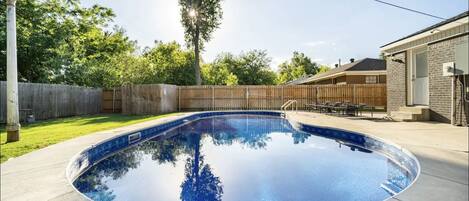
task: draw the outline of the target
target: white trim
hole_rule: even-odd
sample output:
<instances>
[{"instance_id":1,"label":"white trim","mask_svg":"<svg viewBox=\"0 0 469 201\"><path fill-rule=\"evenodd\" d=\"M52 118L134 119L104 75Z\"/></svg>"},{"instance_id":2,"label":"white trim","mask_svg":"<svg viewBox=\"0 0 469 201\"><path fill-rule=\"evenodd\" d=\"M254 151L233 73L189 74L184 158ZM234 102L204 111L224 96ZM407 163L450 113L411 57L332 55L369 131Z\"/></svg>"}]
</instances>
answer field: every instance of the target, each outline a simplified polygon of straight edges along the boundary
<instances>
[{"instance_id":1,"label":"white trim","mask_svg":"<svg viewBox=\"0 0 469 201\"><path fill-rule=\"evenodd\" d=\"M324 80L338 77L346 75L386 75L388 71L384 70L378 70L376 71L350 71L340 72L329 75L326 76L313 79L306 80L305 82L301 82L303 83L307 83L320 81Z\"/></svg>"},{"instance_id":2,"label":"white trim","mask_svg":"<svg viewBox=\"0 0 469 201\"><path fill-rule=\"evenodd\" d=\"M390 44L382 47L381 46L380 51L385 52L385 51L407 43L433 35L438 33L442 31L448 30L455 27L465 24L469 22L469 17L465 17L458 20L451 22L448 23L422 33L413 36Z\"/></svg>"},{"instance_id":3,"label":"white trim","mask_svg":"<svg viewBox=\"0 0 469 201\"><path fill-rule=\"evenodd\" d=\"M410 47L403 49L399 49L398 51L392 52L387 52L387 55L393 55L397 53L408 51L410 51L414 49L418 49L421 48L426 47L429 45L426 43L422 44L420 44ZM452 37L451 35L450 37Z\"/></svg>"}]
</instances>

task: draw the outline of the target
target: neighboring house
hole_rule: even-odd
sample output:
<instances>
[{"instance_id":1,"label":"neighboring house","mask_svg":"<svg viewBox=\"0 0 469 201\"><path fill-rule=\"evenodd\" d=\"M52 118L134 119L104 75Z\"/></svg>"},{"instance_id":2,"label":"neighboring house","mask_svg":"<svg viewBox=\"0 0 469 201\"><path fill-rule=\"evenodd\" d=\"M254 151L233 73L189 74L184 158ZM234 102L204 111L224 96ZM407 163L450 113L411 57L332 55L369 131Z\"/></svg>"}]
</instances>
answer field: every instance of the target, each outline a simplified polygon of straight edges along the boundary
<instances>
[{"instance_id":1,"label":"neighboring house","mask_svg":"<svg viewBox=\"0 0 469 201\"><path fill-rule=\"evenodd\" d=\"M355 61L351 60L351 63L345 64L339 67L331 69L331 70L311 76L306 76L286 83L287 85L314 84L367 84L386 83L386 63L384 60L376 59L366 58L361 60Z\"/></svg>"},{"instance_id":2,"label":"neighboring house","mask_svg":"<svg viewBox=\"0 0 469 201\"><path fill-rule=\"evenodd\" d=\"M467 101L469 88L466 87L469 83L468 70L468 11L405 37L382 46L381 50L387 58L387 96L388 112L395 120L433 120L467 126L469 105ZM452 76L455 72L460 75Z\"/></svg>"}]
</instances>

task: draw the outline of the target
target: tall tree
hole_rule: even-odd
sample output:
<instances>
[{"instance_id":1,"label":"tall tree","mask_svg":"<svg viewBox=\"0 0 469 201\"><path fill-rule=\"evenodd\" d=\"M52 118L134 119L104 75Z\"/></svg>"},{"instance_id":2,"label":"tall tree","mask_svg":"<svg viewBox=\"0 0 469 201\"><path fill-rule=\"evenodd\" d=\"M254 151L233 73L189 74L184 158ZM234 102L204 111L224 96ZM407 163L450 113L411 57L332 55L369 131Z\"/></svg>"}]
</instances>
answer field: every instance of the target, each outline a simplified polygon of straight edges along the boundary
<instances>
[{"instance_id":1,"label":"tall tree","mask_svg":"<svg viewBox=\"0 0 469 201\"><path fill-rule=\"evenodd\" d=\"M270 65L271 60L267 55L266 51L260 50L252 50L236 56L230 53L220 53L212 63L204 65L202 71L205 84L222 85L268 85L275 84L276 76L275 72L271 70Z\"/></svg>"},{"instance_id":2,"label":"tall tree","mask_svg":"<svg viewBox=\"0 0 469 201\"><path fill-rule=\"evenodd\" d=\"M298 52L294 52L292 57L290 61L285 62L279 65L279 69L280 69L278 81L281 84L308 75L313 75L319 72L319 66L317 63L310 61L312 60L303 53Z\"/></svg>"},{"instance_id":3,"label":"tall tree","mask_svg":"<svg viewBox=\"0 0 469 201\"><path fill-rule=\"evenodd\" d=\"M147 83L161 83L179 85L191 85L195 84L194 68L193 70L192 66L194 61L194 57L193 53L189 51L182 48L179 44L175 42L165 43L160 42L156 42L154 48L148 50L144 53L144 57L150 62L151 68L146 72L150 77Z\"/></svg>"},{"instance_id":4,"label":"tall tree","mask_svg":"<svg viewBox=\"0 0 469 201\"><path fill-rule=\"evenodd\" d=\"M207 63L202 66L202 75L204 84L215 85L238 85L238 80L237 76L233 73L233 69L237 64L237 60L233 54L229 53L220 53L217 57L212 63Z\"/></svg>"},{"instance_id":5,"label":"tall tree","mask_svg":"<svg viewBox=\"0 0 469 201\"><path fill-rule=\"evenodd\" d=\"M325 65L321 65L318 70L318 73L321 73L329 71L331 68L329 66Z\"/></svg>"},{"instance_id":6,"label":"tall tree","mask_svg":"<svg viewBox=\"0 0 469 201\"><path fill-rule=\"evenodd\" d=\"M237 65L235 65L232 71L238 77L240 85L269 85L274 84L277 76L274 71L272 71L270 67L271 59L267 54L266 50L253 50L245 53L241 53L241 54L237 59Z\"/></svg>"},{"instance_id":7,"label":"tall tree","mask_svg":"<svg viewBox=\"0 0 469 201\"><path fill-rule=\"evenodd\" d=\"M200 72L200 50L204 50L204 43L209 41L212 37L212 33L218 28L221 23L222 15L221 0L179 0L179 4L181 8L182 24L185 29L185 38L187 45L194 48L195 58L194 64L196 81L196 85L201 85L202 82Z\"/></svg>"},{"instance_id":8,"label":"tall tree","mask_svg":"<svg viewBox=\"0 0 469 201\"><path fill-rule=\"evenodd\" d=\"M17 28L19 80L25 82L60 83L93 86L102 86L101 65L107 63L109 58L134 51L136 45L126 37L124 32L121 28L107 29L108 24L114 16L111 9L96 5L89 7L82 7L79 0L22 0L17 2ZM0 46L5 47L6 36L5 31L6 22L5 15L0 15ZM5 51L0 51L0 79L5 79ZM6 8L5 1L0 1L0 8Z\"/></svg>"}]
</instances>

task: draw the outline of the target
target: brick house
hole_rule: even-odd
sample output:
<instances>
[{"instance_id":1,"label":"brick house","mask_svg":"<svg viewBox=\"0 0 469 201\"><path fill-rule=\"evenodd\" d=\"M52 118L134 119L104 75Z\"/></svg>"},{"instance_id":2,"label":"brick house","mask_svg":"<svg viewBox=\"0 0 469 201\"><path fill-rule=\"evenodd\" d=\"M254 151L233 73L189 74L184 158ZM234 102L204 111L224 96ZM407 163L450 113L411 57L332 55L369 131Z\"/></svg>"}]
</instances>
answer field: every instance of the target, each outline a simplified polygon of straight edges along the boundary
<instances>
[{"instance_id":1,"label":"brick house","mask_svg":"<svg viewBox=\"0 0 469 201\"><path fill-rule=\"evenodd\" d=\"M350 63L339 66L341 67L334 68L326 72L321 73L311 76L307 76L285 83L288 85L313 84L369 84L386 83L386 61L379 59L367 58L355 61L352 58Z\"/></svg>"},{"instance_id":2,"label":"brick house","mask_svg":"<svg viewBox=\"0 0 469 201\"><path fill-rule=\"evenodd\" d=\"M468 125L469 98L468 94L469 90L468 61L468 11L454 17L382 46L381 51L386 57L388 75L387 84L387 103L388 113L393 119L406 121L419 120L432 120L466 126Z\"/></svg>"}]
</instances>

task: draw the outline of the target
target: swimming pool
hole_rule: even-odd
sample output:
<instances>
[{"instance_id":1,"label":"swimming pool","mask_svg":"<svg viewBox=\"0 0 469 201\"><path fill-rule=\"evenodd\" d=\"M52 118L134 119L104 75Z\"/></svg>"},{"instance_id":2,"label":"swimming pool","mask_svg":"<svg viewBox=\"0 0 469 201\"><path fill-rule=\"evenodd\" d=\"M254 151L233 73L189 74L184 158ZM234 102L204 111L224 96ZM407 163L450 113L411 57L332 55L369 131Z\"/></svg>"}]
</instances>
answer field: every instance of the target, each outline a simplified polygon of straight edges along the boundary
<instances>
[{"instance_id":1,"label":"swimming pool","mask_svg":"<svg viewBox=\"0 0 469 201\"><path fill-rule=\"evenodd\" d=\"M233 201L237 200L248 201L295 201L318 200L322 201L349 200L384 200L408 187L418 175L418 163L413 156L393 145L356 133L335 129L293 123L273 112L212 112L198 114L162 125L114 138L82 152L71 165L69 173L77 190L93 200L159 200L210 201L214 200Z\"/></svg>"}]
</instances>

